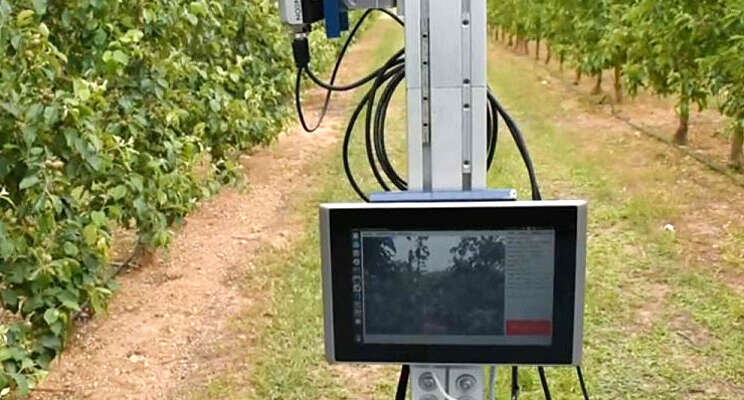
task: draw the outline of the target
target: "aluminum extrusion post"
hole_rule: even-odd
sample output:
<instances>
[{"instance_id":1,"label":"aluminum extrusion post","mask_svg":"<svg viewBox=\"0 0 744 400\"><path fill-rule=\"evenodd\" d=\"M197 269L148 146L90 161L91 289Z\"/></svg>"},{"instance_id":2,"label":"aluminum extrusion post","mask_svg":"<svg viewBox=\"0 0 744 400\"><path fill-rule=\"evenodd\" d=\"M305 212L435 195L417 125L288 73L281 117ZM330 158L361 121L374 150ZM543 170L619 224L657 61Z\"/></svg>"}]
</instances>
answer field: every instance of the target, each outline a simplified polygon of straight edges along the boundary
<instances>
[{"instance_id":1,"label":"aluminum extrusion post","mask_svg":"<svg viewBox=\"0 0 744 400\"><path fill-rule=\"evenodd\" d=\"M486 0L400 0L405 9L407 101L408 119L409 189L415 191L445 191L486 189L487 91L486 64Z\"/></svg>"},{"instance_id":2,"label":"aluminum extrusion post","mask_svg":"<svg viewBox=\"0 0 744 400\"><path fill-rule=\"evenodd\" d=\"M485 190L486 186L487 160L486 144L487 138L486 15L486 0L398 0L405 13L405 39L407 94L408 152L408 179L410 191L428 192ZM442 389L452 398L463 400L484 399L483 367L434 367L413 365L411 374L412 400L448 400Z\"/></svg>"}]
</instances>

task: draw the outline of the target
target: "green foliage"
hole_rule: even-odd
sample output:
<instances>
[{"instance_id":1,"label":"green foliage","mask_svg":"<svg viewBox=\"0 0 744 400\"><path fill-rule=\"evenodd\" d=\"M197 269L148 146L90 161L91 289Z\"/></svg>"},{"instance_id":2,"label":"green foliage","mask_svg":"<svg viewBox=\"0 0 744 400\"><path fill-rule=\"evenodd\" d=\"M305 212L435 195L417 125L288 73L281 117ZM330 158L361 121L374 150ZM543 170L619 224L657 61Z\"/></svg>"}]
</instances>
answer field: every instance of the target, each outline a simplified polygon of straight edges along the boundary
<instances>
[{"instance_id":1,"label":"green foliage","mask_svg":"<svg viewBox=\"0 0 744 400\"><path fill-rule=\"evenodd\" d=\"M701 109L706 107L711 96L717 95L722 97L721 112L732 118L735 127L741 126L744 115L744 60L741 53L744 48L744 18L741 1L733 0L604 0L592 1L570 0L508 0L491 2L491 22L503 29L533 39L547 38L553 51L573 62L580 71L597 74L610 67L621 73L627 89L632 95L642 88L647 88L662 96L677 95L681 140L686 135L690 104L697 104Z\"/></svg>"},{"instance_id":2,"label":"green foliage","mask_svg":"<svg viewBox=\"0 0 744 400\"><path fill-rule=\"evenodd\" d=\"M711 78L710 82L713 92L722 96L721 111L726 115L734 119L736 123L744 123L744 4L738 1L728 1L726 5L726 12L723 18L717 21L717 29L722 33L736 33L719 38L716 51L711 52L703 59L702 64Z\"/></svg>"},{"instance_id":3,"label":"green foliage","mask_svg":"<svg viewBox=\"0 0 744 400\"><path fill-rule=\"evenodd\" d=\"M169 244L171 226L193 208L196 203L236 177L234 156L240 151L272 139L288 116L287 99L293 88L294 69L287 40L272 1L86 0L48 1L0 0L0 300L17 322L4 321L0 334L0 388L13 387L23 395L42 377L51 360L62 351L72 314L88 303L94 312L102 312L112 289L106 282L111 249L111 227L120 226L137 230L140 242L157 248ZM320 63L327 63L331 44L315 50Z\"/></svg>"},{"instance_id":4,"label":"green foliage","mask_svg":"<svg viewBox=\"0 0 744 400\"><path fill-rule=\"evenodd\" d=\"M723 11L721 1L698 1L680 0L660 2L643 0L637 2L628 13L633 38L628 50L628 63L638 66L645 72L645 84L661 95L678 94L682 102L697 102L701 108L705 106L710 93L707 87L707 77L700 65L699 60L706 55L716 51L724 32L717 27L717 20ZM643 82L630 81L633 85Z\"/></svg>"}]
</instances>

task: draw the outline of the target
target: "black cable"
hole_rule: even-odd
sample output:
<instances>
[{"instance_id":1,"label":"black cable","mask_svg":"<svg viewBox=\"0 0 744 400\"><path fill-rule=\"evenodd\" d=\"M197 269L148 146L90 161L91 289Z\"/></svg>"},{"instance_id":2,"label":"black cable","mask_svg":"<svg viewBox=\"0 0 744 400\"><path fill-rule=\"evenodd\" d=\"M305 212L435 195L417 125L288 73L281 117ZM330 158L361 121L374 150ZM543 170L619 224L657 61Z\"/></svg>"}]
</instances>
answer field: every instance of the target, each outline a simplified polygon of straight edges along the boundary
<instances>
[{"instance_id":1,"label":"black cable","mask_svg":"<svg viewBox=\"0 0 744 400\"><path fill-rule=\"evenodd\" d=\"M385 76L384 72L391 68L397 73L405 71L405 65L401 64L401 61L396 58L391 58L381 69L380 73L372 85L368 92L369 96L367 99L365 125L364 124L366 152L369 164L374 176L384 191L390 191L389 187L382 176L379 169L373 152L372 135L372 118L377 90L385 83Z\"/></svg>"},{"instance_id":2,"label":"black cable","mask_svg":"<svg viewBox=\"0 0 744 400\"><path fill-rule=\"evenodd\" d=\"M386 9L381 8L377 9L375 9L386 14L390 17L401 26L405 26L405 24L403 20L396 14Z\"/></svg>"},{"instance_id":3,"label":"black cable","mask_svg":"<svg viewBox=\"0 0 744 400\"><path fill-rule=\"evenodd\" d=\"M302 127L306 132L310 133L314 132L319 128L327 114L331 98L332 92L328 91L325 98L324 103L317 121L312 128L309 126L305 118L301 100L301 93L302 69L298 69L297 74L295 88L295 102L297 114Z\"/></svg>"},{"instance_id":4,"label":"black cable","mask_svg":"<svg viewBox=\"0 0 744 400\"><path fill-rule=\"evenodd\" d=\"M352 187L362 200L368 201L368 197L363 192L358 185L349 166L349 159L350 137L362 111L366 108L365 141L368 162L375 178L384 191L390 190L385 177L399 190L407 190L407 183L397 172L390 161L385 143L385 123L390 103L394 93L404 78L404 60L398 59L399 53L395 53L380 70L380 74L362 100L353 114L348 126L344 144L344 168ZM498 140L498 118L500 106L493 96L489 93L487 114L488 118L488 131L487 142L488 150L487 165L489 169L492 165ZM509 127L518 145L524 146L520 151L527 156L526 163L531 166L531 161L520 132L513 121L509 118L510 122ZM376 92L384 86L379 101L375 102ZM534 171L529 175L534 177ZM539 188L537 193L539 197Z\"/></svg>"},{"instance_id":5,"label":"black cable","mask_svg":"<svg viewBox=\"0 0 744 400\"><path fill-rule=\"evenodd\" d=\"M518 369L517 365L512 367L511 378L511 400L518 400L520 392L519 380L518 373Z\"/></svg>"},{"instance_id":6,"label":"black cable","mask_svg":"<svg viewBox=\"0 0 744 400\"><path fill-rule=\"evenodd\" d=\"M385 92L390 92L390 95L385 103L377 102L377 113L373 112L377 91L384 83L382 74L375 81L369 91L370 96L366 105L367 111L365 121L365 141L368 159L371 168L375 177L382 188L386 191L390 190L378 168L378 161L383 172L387 172L387 177L395 183L396 179L400 179L388 159L385 151L378 146L373 145L373 135L377 140L378 144L380 139L384 141L383 137L384 133L372 128L372 115L377 114L379 117L381 109L386 108L392 95L392 91L385 90ZM395 73L392 82L401 82L405 75L405 65L399 65L394 68ZM378 157L375 160L373 150L377 150ZM396 185L399 189L406 186L405 182L401 185Z\"/></svg>"},{"instance_id":7,"label":"black cable","mask_svg":"<svg viewBox=\"0 0 744 400\"><path fill-rule=\"evenodd\" d=\"M371 96L371 92L367 92L353 112L345 133L342 154L344 170L348 180L354 191L358 194L360 198L366 202L370 202L367 196L361 189L353 175L353 171L351 170L349 157L351 138L358 119L361 113L364 109ZM382 78L383 82L389 79L395 74L395 71L387 71Z\"/></svg>"},{"instance_id":8,"label":"black cable","mask_svg":"<svg viewBox=\"0 0 744 400\"><path fill-rule=\"evenodd\" d=\"M309 50L307 50L307 38L295 39L301 41L307 51L306 57L302 60L304 65L299 65L298 68L295 86L295 102L296 108L300 122L304 130L310 133L314 132L319 128L327 114L333 90L328 89L326 94L321 112L316 124L311 128L308 124L305 117L302 105L301 96L301 87L303 70L309 71ZM355 25L348 36L338 56L331 75L330 85L334 84L338 74L340 67L353 39L364 22L374 9L366 10ZM297 53L294 58L297 60ZM293 48L296 51L295 45Z\"/></svg>"},{"instance_id":9,"label":"black cable","mask_svg":"<svg viewBox=\"0 0 744 400\"><path fill-rule=\"evenodd\" d=\"M407 190L407 182L397 172L388 158L385 143L385 123L390 102L395 91L404 78L402 70L400 75L396 75L386 86L379 100L374 116L374 123L372 129L372 134L376 158L380 165L380 168L384 174L393 184L398 190ZM487 112L487 170L492 166L498 139L498 117L494 103L495 99L490 98L488 103ZM365 134L370 134L366 130Z\"/></svg>"},{"instance_id":10,"label":"black cable","mask_svg":"<svg viewBox=\"0 0 744 400\"><path fill-rule=\"evenodd\" d=\"M410 365L402 365L399 379L395 399L398 400L406 400L407 388L409 378L410 374Z\"/></svg>"},{"instance_id":11,"label":"black cable","mask_svg":"<svg viewBox=\"0 0 744 400\"><path fill-rule=\"evenodd\" d=\"M589 397L587 389L585 383L583 375L581 366L576 366L576 370L580 385L584 400L589 400Z\"/></svg>"},{"instance_id":12,"label":"black cable","mask_svg":"<svg viewBox=\"0 0 744 400\"><path fill-rule=\"evenodd\" d=\"M499 127L498 126L498 113L494 103L495 99L489 92L488 99L487 122L487 146L488 150L487 161L487 170L490 170L493 163L498 142Z\"/></svg>"},{"instance_id":13,"label":"black cable","mask_svg":"<svg viewBox=\"0 0 744 400\"><path fill-rule=\"evenodd\" d=\"M338 86L333 85L333 82L329 83L325 83L312 72L309 68L305 68L305 71L312 81L317 85L327 90L343 92L353 90L365 85L376 78L383 68L381 67L373 71L363 78L350 84ZM404 53L403 48L392 57L395 58L399 58L403 61L402 57Z\"/></svg>"},{"instance_id":14,"label":"black cable","mask_svg":"<svg viewBox=\"0 0 744 400\"><path fill-rule=\"evenodd\" d=\"M542 200L541 194L534 167L526 144L522 134L518 127L514 121L492 94L488 95L493 98L493 104L509 129L521 155L524 163L528 172L532 194L532 200Z\"/></svg>"},{"instance_id":15,"label":"black cable","mask_svg":"<svg viewBox=\"0 0 744 400\"><path fill-rule=\"evenodd\" d=\"M333 74L330 83L325 83L319 78L306 66L305 71L314 83L319 86L330 91L349 91L360 87L376 78L380 72L381 68L373 71L365 77L353 83L340 86L334 86L334 76ZM385 9L368 9L362 16L355 26L350 32L346 42L343 47L338 59L336 65L340 65L340 61L344 56L348 48L352 38L356 35L364 20L374 11L382 12L388 15L402 26L404 25L403 21L395 14ZM396 57L401 57L404 53L404 49L396 53Z\"/></svg>"},{"instance_id":16,"label":"black cable","mask_svg":"<svg viewBox=\"0 0 744 400\"><path fill-rule=\"evenodd\" d=\"M538 371L544 396L546 400L552 400L551 394L550 391L545 372L544 367L540 366L539 365L538 370Z\"/></svg>"},{"instance_id":17,"label":"black cable","mask_svg":"<svg viewBox=\"0 0 744 400\"><path fill-rule=\"evenodd\" d=\"M395 169L390 161L385 144L385 121L390 102L394 93L405 77L405 61L403 49L394 54L384 65L360 80L351 84L342 86L334 86L338 71L349 46L362 24L373 11L385 12L403 26L403 21L386 9L372 9L365 12L350 33L338 57L333 70L330 83L323 82L305 65L298 69L296 88L296 99L297 111L303 128L311 133L319 127L327 112L330 99L333 92L351 90L373 81L374 83L356 110L348 127L344 142L344 169L354 190L364 201L369 200L355 180L349 164L349 152L351 135L362 110L366 107L365 126L365 143L368 162L375 178L383 190L389 191L390 187L385 179L389 180L396 189L407 190L407 183ZM534 169L526 144L519 128L489 90L487 107L487 169L492 165L498 140L498 115L503 118L513 137L527 168L531 186L533 200L540 200L541 196ZM307 124L303 113L300 96L301 80L304 71L314 82L327 90L325 101L318 123L312 129ZM377 91L383 88L380 101L376 103Z\"/></svg>"},{"instance_id":18,"label":"black cable","mask_svg":"<svg viewBox=\"0 0 744 400\"><path fill-rule=\"evenodd\" d=\"M376 155L383 171L390 181L400 190L407 190L407 183L397 172L389 159L385 141L385 123L390 102L395 92L405 77L405 73L401 69L388 83L381 97L375 114L374 129L374 146Z\"/></svg>"}]
</instances>

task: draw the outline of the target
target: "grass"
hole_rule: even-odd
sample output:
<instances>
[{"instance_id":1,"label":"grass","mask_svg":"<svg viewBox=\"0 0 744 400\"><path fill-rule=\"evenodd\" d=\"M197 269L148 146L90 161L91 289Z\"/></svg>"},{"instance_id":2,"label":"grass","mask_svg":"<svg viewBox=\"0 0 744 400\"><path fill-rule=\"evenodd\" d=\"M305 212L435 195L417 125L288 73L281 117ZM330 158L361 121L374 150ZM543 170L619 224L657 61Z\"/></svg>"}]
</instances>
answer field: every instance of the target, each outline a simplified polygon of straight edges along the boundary
<instances>
[{"instance_id":1,"label":"grass","mask_svg":"<svg viewBox=\"0 0 744 400\"><path fill-rule=\"evenodd\" d=\"M634 144L620 137L609 137L579 124L572 126L560 93L547 92L530 71L529 61L496 49L491 60L490 79L496 93L525 131L546 198L586 198L590 203L587 303L585 321L585 373L593 399L739 399L744 397L744 300L725 282L687 254L686 243L661 227L684 216L685 198L674 196L678 171L660 161L637 166L628 163L635 151ZM318 189L298 199L292 212L300 218L305 229L286 251L266 250L256 274L265 274L264 284L272 286L263 324L258 315L248 315L234 323L235 333L256 330L257 341L245 349L233 349L250 357L250 369L223 371L195 392L193 399L326 399L392 398L395 380L395 368L329 367L323 357L321 304L316 207L322 201L354 200L343 175L337 150L318 162L312 182ZM528 197L529 186L521 160L507 138L503 138L489 180L492 187L516 187L523 198ZM568 369L554 368L547 371L555 399L579 399L575 375ZM723 262L717 268L744 269L741 253L744 242L741 232L731 228L722 240ZM398 31L392 24L381 23L367 34L386 37L370 66L382 61L400 41L386 38ZM537 373L531 368L521 370L522 399L542 399ZM352 163L357 171L366 170L360 141L355 143ZM506 398L507 372L503 367L499 373L500 398ZM390 121L390 130L403 131L404 119L399 117ZM405 157L402 136L393 142L397 156ZM371 178L364 176L365 187L371 188ZM402 97L393 104L402 108ZM601 146L586 145L597 141Z\"/></svg>"},{"instance_id":2,"label":"grass","mask_svg":"<svg viewBox=\"0 0 744 400\"><path fill-rule=\"evenodd\" d=\"M744 381L744 301L723 282L707 273L702 266L691 264L684 255L685 250L672 233L659 229L667 222L679 218L684 199L670 195L675 191L674 172L654 164L629 178L623 161L628 155L626 151L594 151L584 148L585 142L602 133L567 128L554 122L564 113L561 97L547 93L529 69L528 61L501 53L491 60L490 78L495 90L509 109L523 111L518 117L528 135L533 155L549 198L559 194L587 198L590 202L590 238L588 260L588 279L585 362L591 390L595 398L677 399L682 398L741 398ZM501 157L503 168L494 172L492 181L526 190L525 179L513 180L521 168L512 151ZM574 378L567 370L551 374L551 380L559 393L555 398L572 398L569 393L576 393ZM541 398L534 386L528 386L528 398ZM740 257L735 263L741 269L742 261ZM645 185L633 184L640 178Z\"/></svg>"}]
</instances>

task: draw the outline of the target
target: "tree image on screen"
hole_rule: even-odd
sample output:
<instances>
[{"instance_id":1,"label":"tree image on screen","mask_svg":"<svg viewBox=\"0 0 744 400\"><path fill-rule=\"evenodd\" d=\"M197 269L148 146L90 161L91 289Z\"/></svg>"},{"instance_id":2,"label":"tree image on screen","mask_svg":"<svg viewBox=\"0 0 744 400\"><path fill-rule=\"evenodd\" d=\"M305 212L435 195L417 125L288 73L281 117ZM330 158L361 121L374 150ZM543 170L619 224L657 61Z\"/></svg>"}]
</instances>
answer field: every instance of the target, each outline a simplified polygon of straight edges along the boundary
<instances>
[{"instance_id":1,"label":"tree image on screen","mask_svg":"<svg viewBox=\"0 0 744 400\"><path fill-rule=\"evenodd\" d=\"M378 235L363 238L363 259L365 282L365 329L367 334L376 335L482 335L499 336L504 334L505 243L503 238L492 234L460 236L453 234L409 235Z\"/></svg>"}]
</instances>

